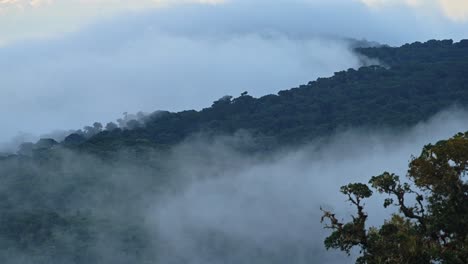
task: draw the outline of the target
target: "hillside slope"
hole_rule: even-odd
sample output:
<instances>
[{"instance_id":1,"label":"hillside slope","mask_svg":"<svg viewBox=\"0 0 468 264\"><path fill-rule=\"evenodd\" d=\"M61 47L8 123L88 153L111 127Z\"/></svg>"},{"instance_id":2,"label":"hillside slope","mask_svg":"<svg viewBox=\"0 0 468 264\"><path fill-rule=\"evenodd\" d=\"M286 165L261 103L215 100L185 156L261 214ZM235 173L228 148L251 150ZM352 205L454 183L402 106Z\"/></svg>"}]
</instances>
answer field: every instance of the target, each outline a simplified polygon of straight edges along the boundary
<instances>
[{"instance_id":1,"label":"hillside slope","mask_svg":"<svg viewBox=\"0 0 468 264\"><path fill-rule=\"evenodd\" d=\"M148 117L143 125L136 126L132 129L116 129L101 132L82 143L81 147L86 149L115 148L136 145L141 143L159 146L169 146L183 140L194 133L203 132L210 134L231 134L240 130L246 130L259 140L260 148L272 149L279 144L299 144L317 137L328 135L336 130L352 127L401 127L413 125L448 107L455 105L464 106L468 105L468 40L455 43L451 40L439 41L432 40L425 43L414 43L395 48L385 46L373 48L359 48L355 50L366 56L380 60L383 66L372 66L338 72L332 77L319 79L289 90L280 91L277 95L268 95L258 98L253 98L246 93L236 98L226 96L214 102L212 106L199 111L184 111L176 113L164 112Z\"/></svg>"}]
</instances>

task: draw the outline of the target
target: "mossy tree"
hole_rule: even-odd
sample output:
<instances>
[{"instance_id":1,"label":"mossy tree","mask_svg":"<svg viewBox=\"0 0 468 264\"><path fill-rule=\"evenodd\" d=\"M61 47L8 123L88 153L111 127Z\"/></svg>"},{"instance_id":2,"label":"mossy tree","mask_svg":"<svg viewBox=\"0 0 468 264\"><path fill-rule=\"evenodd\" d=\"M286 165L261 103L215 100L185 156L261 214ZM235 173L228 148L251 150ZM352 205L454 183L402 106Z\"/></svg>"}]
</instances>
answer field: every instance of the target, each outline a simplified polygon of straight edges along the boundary
<instances>
[{"instance_id":1,"label":"mossy tree","mask_svg":"<svg viewBox=\"0 0 468 264\"><path fill-rule=\"evenodd\" d=\"M408 173L408 181L402 181L398 175L386 172L381 175L372 177L368 184L377 192L388 196L384 202L383 207L395 206L399 209L398 213L392 215L379 227L365 227L368 216L364 209L363 200L372 196L373 192L366 184L358 183L350 184L341 188L341 192L348 196L348 200L356 207L357 213L350 222L345 223L339 220L333 212L325 211L321 221L326 223L325 227L332 229L332 234L324 240L327 249L339 249L349 254L352 248L358 247L361 251L356 263L461 263L468 263L468 185L466 177L468 170L468 132L459 134L447 140L441 141L434 145L426 145L423 149L421 155L410 162Z\"/></svg>"}]
</instances>

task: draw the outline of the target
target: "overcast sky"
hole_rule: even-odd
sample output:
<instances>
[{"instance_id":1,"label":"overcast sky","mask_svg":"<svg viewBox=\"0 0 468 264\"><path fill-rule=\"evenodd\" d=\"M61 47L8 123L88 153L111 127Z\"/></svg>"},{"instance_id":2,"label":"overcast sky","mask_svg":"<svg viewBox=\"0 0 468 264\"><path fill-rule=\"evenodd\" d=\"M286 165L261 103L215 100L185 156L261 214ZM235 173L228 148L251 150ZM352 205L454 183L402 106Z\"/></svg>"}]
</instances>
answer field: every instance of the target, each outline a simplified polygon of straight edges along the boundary
<instances>
[{"instance_id":1,"label":"overcast sky","mask_svg":"<svg viewBox=\"0 0 468 264\"><path fill-rule=\"evenodd\" d=\"M228 94L236 96L245 91L258 96L294 87L323 76L330 76L336 71L359 67L359 61L342 38L366 39L394 45L437 38L451 38L458 40L468 36L468 1L456 0L260 0L132 0L0 0L0 120L3 130L0 135L0 143L21 132L40 134L56 129L78 128L96 121L105 122L115 120L124 112L167 110L198 109L209 106L215 99Z\"/></svg>"}]
</instances>

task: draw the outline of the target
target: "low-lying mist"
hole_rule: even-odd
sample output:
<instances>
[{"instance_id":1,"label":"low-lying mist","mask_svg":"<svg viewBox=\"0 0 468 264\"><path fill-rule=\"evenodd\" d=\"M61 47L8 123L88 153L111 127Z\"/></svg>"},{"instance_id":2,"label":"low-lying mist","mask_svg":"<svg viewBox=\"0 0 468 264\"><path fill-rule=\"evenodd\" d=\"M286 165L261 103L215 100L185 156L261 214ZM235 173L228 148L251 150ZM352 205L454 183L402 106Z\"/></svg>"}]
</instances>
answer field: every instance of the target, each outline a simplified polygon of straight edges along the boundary
<instances>
[{"instance_id":1,"label":"low-lying mist","mask_svg":"<svg viewBox=\"0 0 468 264\"><path fill-rule=\"evenodd\" d=\"M190 180L182 191L168 196L158 202L148 214L150 221L147 222L163 240L168 248L160 258L160 263L173 263L178 257L181 263L353 263L353 259L337 253L324 251L323 240L327 233L320 222L320 207L331 209L347 219L352 211L339 191L340 186L353 182L366 182L373 176L388 170L404 176L411 157L419 155L423 145L453 136L456 132L468 130L468 114L462 111L442 112L429 121L406 131L357 129L340 133L324 141L312 142L308 147L275 154L271 159L261 160L252 157L239 155L224 147L223 143L210 145L189 143L178 148L176 152L180 166L177 174L190 176ZM367 206L372 224L379 225L383 223L383 217L392 211L382 209L383 201L368 201Z\"/></svg>"},{"instance_id":2,"label":"low-lying mist","mask_svg":"<svg viewBox=\"0 0 468 264\"><path fill-rule=\"evenodd\" d=\"M412 155L418 155L425 144L447 138L458 132L468 130L468 113L461 110L449 110L441 113L428 121L406 130L382 129L354 129L312 142L306 146L264 154L249 154L238 147L250 144L251 138L242 133L209 139L201 135L192 138L166 152L148 151L142 154L126 150L112 159L103 159L87 154L58 149L37 162L27 157L1 160L0 168L2 220L0 262L5 263L186 263L192 264L221 263L352 263L353 259L337 252L325 252L322 242L327 233L320 222L320 207L334 210L340 216L348 218L353 211L339 192L339 187L350 182L367 182L371 176L390 171L404 175ZM382 209L381 201L368 201L367 206L372 224L379 225L389 212ZM36 223L31 227L28 222Z\"/></svg>"}]
</instances>

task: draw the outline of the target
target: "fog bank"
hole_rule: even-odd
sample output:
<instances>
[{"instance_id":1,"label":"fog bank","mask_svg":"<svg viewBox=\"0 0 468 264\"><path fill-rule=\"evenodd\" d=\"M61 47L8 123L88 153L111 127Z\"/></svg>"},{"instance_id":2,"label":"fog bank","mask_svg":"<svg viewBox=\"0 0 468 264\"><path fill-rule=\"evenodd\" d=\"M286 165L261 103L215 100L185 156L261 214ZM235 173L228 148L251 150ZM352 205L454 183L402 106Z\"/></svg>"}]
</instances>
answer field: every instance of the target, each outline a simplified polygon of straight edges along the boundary
<instances>
[{"instance_id":1,"label":"fog bank","mask_svg":"<svg viewBox=\"0 0 468 264\"><path fill-rule=\"evenodd\" d=\"M159 258L159 263L298 263L353 263L353 259L336 252L326 252L322 242L327 233L320 222L321 206L334 211L341 217L348 218L353 211L339 191L340 186L353 182L368 182L370 177L388 171L405 176L411 156L417 156L425 144L448 138L459 132L468 129L468 113L456 110L439 114L429 121L418 125L408 131L358 129L341 133L324 142L311 143L308 147L275 155L272 159L267 160L243 156L224 146L223 139L214 144L192 144L181 146L176 153L179 174L189 179L184 190L159 201L149 213L148 225L159 237L167 247ZM366 203L372 225L381 225L392 211L383 209L383 199L377 195Z\"/></svg>"},{"instance_id":2,"label":"fog bank","mask_svg":"<svg viewBox=\"0 0 468 264\"><path fill-rule=\"evenodd\" d=\"M10 264L49 263L140 263L185 264L253 263L260 264L353 263L353 259L339 252L326 252L322 242L327 233L320 222L320 207L332 210L347 220L353 211L339 191L340 186L353 182L367 182L370 177L388 170L404 176L412 155L417 156L425 144L448 138L460 131L468 131L468 111L453 109L439 114L430 120L407 130L355 128L307 144L298 148L283 149L272 153L246 153L241 146L249 146L253 139L244 133L213 138L200 135L191 138L167 151L145 150L125 150L107 159L63 149L57 149L43 157L7 159L0 158L0 182L2 217L0 245L10 245L0 248L0 262ZM370 224L379 226L391 211L382 209L383 199L374 199L366 202ZM27 225L31 220L41 227Z\"/></svg>"}]
</instances>

